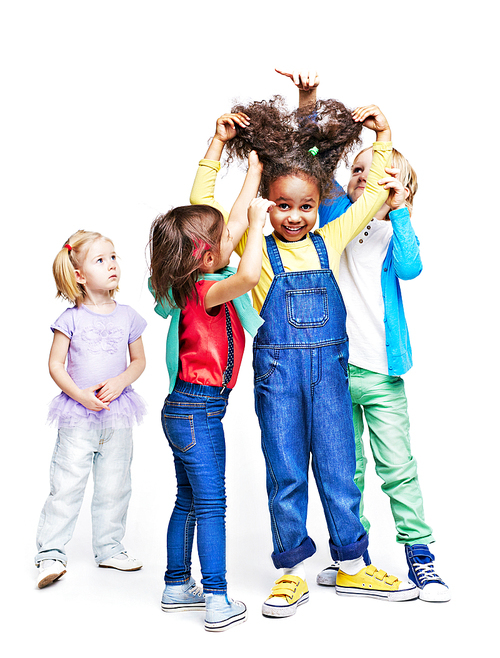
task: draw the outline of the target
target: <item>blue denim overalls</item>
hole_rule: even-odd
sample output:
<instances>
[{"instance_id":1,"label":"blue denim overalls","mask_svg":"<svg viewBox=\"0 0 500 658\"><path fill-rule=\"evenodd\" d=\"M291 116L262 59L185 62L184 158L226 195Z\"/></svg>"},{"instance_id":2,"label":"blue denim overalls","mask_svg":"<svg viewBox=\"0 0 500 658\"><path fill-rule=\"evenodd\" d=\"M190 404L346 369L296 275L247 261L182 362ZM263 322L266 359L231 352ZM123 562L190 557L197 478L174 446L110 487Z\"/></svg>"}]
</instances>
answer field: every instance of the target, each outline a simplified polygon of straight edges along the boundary
<instances>
[{"instance_id":1,"label":"blue denim overalls","mask_svg":"<svg viewBox=\"0 0 500 658\"><path fill-rule=\"evenodd\" d=\"M315 545L306 530L309 458L312 454L312 466L330 534L330 549L333 560L348 560L361 556L367 548L368 537L359 519L360 492L354 483L355 465L355 447L351 403L348 387L348 341L346 331L346 311L337 283L330 268L325 244L320 236L309 233L320 259L321 270L285 272L274 236L267 236L266 241L274 278L261 311L265 323L261 326L254 341L255 402L262 435L262 446L267 468L267 485L274 551L272 556L275 568L290 568L315 553Z\"/></svg>"}]
</instances>

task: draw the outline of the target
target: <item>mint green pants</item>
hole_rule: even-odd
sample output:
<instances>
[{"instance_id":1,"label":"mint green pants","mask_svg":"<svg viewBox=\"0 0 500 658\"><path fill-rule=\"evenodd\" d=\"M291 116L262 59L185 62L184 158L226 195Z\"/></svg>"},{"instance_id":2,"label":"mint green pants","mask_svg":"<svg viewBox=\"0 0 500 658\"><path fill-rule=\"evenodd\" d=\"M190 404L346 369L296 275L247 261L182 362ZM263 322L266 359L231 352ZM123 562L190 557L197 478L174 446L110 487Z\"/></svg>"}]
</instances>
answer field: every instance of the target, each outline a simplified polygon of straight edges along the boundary
<instances>
[{"instance_id":1,"label":"mint green pants","mask_svg":"<svg viewBox=\"0 0 500 658\"><path fill-rule=\"evenodd\" d=\"M396 542L403 544L428 544L434 541L431 528L425 523L422 496L417 474L417 464L411 453L409 432L410 428L404 384L402 378L375 373L349 364L349 383L352 402L356 447L356 466L355 481L361 493L360 517L363 525L368 533L370 524L364 515L363 496L367 461L363 445L364 422L363 415L368 426L371 450L373 455L377 475L383 480L382 489L389 497L397 532Z\"/></svg>"}]
</instances>

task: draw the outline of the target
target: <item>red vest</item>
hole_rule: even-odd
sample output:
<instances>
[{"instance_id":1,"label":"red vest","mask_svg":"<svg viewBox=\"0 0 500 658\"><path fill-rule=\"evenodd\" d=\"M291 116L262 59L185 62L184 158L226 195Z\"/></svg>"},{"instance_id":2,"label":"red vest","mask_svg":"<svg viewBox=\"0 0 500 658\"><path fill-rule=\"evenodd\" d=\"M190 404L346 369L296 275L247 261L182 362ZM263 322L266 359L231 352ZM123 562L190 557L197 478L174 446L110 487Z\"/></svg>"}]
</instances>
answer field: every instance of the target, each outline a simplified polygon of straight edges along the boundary
<instances>
[{"instance_id":1,"label":"red vest","mask_svg":"<svg viewBox=\"0 0 500 658\"><path fill-rule=\"evenodd\" d=\"M214 316L208 314L205 309L204 300L208 290L216 281L199 280L196 284L196 290L199 296L193 295L182 312L179 325L179 356L180 360L178 376L181 380L191 383L213 386L222 386L223 374L227 364L228 342L227 338L225 312L223 306L219 307L218 313ZM234 364L232 377L227 388L233 388L237 379L243 354L245 342L244 331L233 304L229 301L228 306L230 314L233 334L234 348Z\"/></svg>"}]
</instances>

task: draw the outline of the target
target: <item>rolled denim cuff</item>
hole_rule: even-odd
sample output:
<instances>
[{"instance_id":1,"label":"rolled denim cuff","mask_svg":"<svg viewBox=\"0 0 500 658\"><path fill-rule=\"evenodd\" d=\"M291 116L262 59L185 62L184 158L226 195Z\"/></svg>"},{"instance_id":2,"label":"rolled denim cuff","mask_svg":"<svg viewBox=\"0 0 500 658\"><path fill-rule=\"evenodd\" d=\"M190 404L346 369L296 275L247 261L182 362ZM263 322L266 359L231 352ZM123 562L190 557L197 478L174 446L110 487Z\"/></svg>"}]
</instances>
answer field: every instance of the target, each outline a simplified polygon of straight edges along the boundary
<instances>
[{"instance_id":1,"label":"rolled denim cuff","mask_svg":"<svg viewBox=\"0 0 500 658\"><path fill-rule=\"evenodd\" d=\"M331 557L335 561L351 560L362 556L368 548L368 534L366 533L356 542L346 546L336 546L332 543L331 539L329 540Z\"/></svg>"},{"instance_id":2,"label":"rolled denim cuff","mask_svg":"<svg viewBox=\"0 0 500 658\"><path fill-rule=\"evenodd\" d=\"M313 555L316 551L316 547L313 541L310 537L307 537L298 547L281 553L273 553L271 557L276 568L292 568L304 560Z\"/></svg>"}]
</instances>

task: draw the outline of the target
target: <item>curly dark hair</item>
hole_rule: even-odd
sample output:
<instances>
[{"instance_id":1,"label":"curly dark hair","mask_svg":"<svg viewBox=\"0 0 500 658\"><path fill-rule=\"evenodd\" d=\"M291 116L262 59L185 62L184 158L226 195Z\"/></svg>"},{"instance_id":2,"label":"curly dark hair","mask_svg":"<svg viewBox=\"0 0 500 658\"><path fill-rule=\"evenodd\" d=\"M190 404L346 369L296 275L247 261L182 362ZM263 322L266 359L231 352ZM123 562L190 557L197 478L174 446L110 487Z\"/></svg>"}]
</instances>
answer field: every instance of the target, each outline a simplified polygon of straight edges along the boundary
<instances>
[{"instance_id":1,"label":"curly dark hair","mask_svg":"<svg viewBox=\"0 0 500 658\"><path fill-rule=\"evenodd\" d=\"M237 127L237 135L226 144L227 162L246 159L251 150L256 151L263 166L261 193L266 198L271 183L283 176L296 175L313 180L318 186L321 198L330 196L335 171L340 161L346 159L349 152L361 142L362 124L353 121L351 111L340 102L334 99L317 101L315 107L288 111L282 97L278 95L267 101L256 101L246 105L237 103L230 112L243 112L250 117L250 125L245 128Z\"/></svg>"},{"instance_id":2,"label":"curly dark hair","mask_svg":"<svg viewBox=\"0 0 500 658\"><path fill-rule=\"evenodd\" d=\"M191 205L174 208L165 214L157 217L151 226L149 243L150 259L150 279L156 302L163 300L172 307L185 308L187 301L196 290L195 285L199 277L204 253L209 250L218 255L223 231L225 226L223 215L218 209L207 205Z\"/></svg>"}]
</instances>

